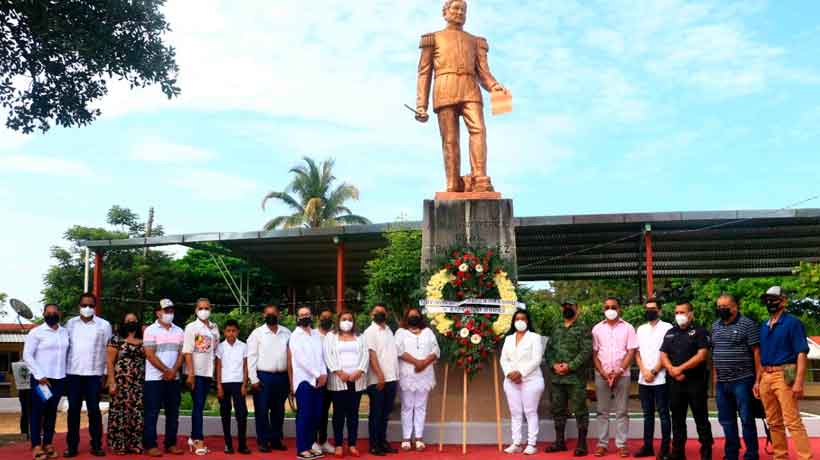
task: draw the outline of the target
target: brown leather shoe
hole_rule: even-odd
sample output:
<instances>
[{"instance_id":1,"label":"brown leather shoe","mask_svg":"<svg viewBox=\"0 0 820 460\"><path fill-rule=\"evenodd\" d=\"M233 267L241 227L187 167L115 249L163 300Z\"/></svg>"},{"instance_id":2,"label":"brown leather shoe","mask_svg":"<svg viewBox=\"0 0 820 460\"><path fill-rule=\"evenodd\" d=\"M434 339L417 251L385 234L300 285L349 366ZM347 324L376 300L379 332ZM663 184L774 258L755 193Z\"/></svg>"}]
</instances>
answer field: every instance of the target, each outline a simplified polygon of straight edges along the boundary
<instances>
[{"instance_id":1,"label":"brown leather shoe","mask_svg":"<svg viewBox=\"0 0 820 460\"><path fill-rule=\"evenodd\" d=\"M618 448L617 452L620 458L626 458L630 456L630 453L626 447L620 447L622 448Z\"/></svg>"},{"instance_id":2,"label":"brown leather shoe","mask_svg":"<svg viewBox=\"0 0 820 460\"><path fill-rule=\"evenodd\" d=\"M607 448L599 446L595 448L594 456L598 457L602 457L606 455L607 453Z\"/></svg>"},{"instance_id":3,"label":"brown leather shoe","mask_svg":"<svg viewBox=\"0 0 820 460\"><path fill-rule=\"evenodd\" d=\"M184 454L184 451L180 448L175 445L166 448L164 452L175 455L180 455Z\"/></svg>"},{"instance_id":4,"label":"brown leather shoe","mask_svg":"<svg viewBox=\"0 0 820 460\"><path fill-rule=\"evenodd\" d=\"M158 447L155 447L150 449L144 453L150 457L162 457L163 453L162 452Z\"/></svg>"}]
</instances>

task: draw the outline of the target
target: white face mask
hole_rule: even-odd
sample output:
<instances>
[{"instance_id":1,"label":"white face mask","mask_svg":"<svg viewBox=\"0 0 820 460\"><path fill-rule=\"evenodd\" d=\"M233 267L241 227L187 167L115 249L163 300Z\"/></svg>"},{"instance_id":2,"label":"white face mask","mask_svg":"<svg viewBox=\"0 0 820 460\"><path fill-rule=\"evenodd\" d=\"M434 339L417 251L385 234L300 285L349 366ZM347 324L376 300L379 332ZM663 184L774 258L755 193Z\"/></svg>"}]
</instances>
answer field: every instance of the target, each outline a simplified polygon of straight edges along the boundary
<instances>
[{"instance_id":1,"label":"white face mask","mask_svg":"<svg viewBox=\"0 0 820 460\"><path fill-rule=\"evenodd\" d=\"M197 317L201 320L204 321L208 319L210 315L211 311L208 309L201 309L196 312Z\"/></svg>"},{"instance_id":2,"label":"white face mask","mask_svg":"<svg viewBox=\"0 0 820 460\"><path fill-rule=\"evenodd\" d=\"M609 309L604 311L605 317L609 320L614 320L618 318L618 310Z\"/></svg>"},{"instance_id":3,"label":"white face mask","mask_svg":"<svg viewBox=\"0 0 820 460\"><path fill-rule=\"evenodd\" d=\"M527 322L522 320L519 320L515 321L514 325L517 331L522 332L527 330Z\"/></svg>"},{"instance_id":4,"label":"white face mask","mask_svg":"<svg viewBox=\"0 0 820 460\"><path fill-rule=\"evenodd\" d=\"M174 313L163 313L160 321L167 325L169 325L173 322L174 318Z\"/></svg>"},{"instance_id":5,"label":"white face mask","mask_svg":"<svg viewBox=\"0 0 820 460\"><path fill-rule=\"evenodd\" d=\"M346 321L341 321L339 325L340 330L344 332L348 332L352 330L353 326L353 322L345 320Z\"/></svg>"},{"instance_id":6,"label":"white face mask","mask_svg":"<svg viewBox=\"0 0 820 460\"><path fill-rule=\"evenodd\" d=\"M681 327L683 327L687 325L689 321L687 315L683 314L679 314L675 315L675 320L677 324Z\"/></svg>"},{"instance_id":7,"label":"white face mask","mask_svg":"<svg viewBox=\"0 0 820 460\"><path fill-rule=\"evenodd\" d=\"M81 307L80 310L80 315L83 317L88 318L93 316L95 312L95 311L94 307Z\"/></svg>"}]
</instances>

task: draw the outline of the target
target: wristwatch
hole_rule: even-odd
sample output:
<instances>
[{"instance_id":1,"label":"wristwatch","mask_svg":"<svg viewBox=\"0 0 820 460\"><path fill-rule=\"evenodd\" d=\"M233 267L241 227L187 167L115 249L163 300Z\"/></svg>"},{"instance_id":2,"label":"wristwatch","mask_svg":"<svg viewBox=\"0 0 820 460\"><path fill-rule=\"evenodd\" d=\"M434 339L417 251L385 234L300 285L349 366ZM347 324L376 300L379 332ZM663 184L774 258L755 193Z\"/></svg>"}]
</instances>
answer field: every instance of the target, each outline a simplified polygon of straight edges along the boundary
<instances>
[{"instance_id":1,"label":"wristwatch","mask_svg":"<svg viewBox=\"0 0 820 460\"><path fill-rule=\"evenodd\" d=\"M650 371L653 376L657 376L658 372L657 370L653 369Z\"/></svg>"}]
</instances>

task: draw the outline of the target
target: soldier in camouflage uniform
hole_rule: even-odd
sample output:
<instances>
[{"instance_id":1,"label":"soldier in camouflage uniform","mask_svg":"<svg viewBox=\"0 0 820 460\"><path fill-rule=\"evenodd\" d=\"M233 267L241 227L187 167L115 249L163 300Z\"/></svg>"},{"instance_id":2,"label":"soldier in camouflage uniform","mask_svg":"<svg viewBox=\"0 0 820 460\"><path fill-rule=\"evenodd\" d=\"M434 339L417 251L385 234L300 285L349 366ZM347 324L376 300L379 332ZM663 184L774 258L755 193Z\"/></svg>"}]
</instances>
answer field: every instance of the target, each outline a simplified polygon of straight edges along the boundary
<instances>
[{"instance_id":1,"label":"soldier in camouflage uniform","mask_svg":"<svg viewBox=\"0 0 820 460\"><path fill-rule=\"evenodd\" d=\"M567 300L562 304L563 322L554 329L547 345L546 355L551 383L551 407L555 428L555 442L546 449L547 452L558 452L568 450L565 443L565 426L570 410L574 414L578 427L578 445L574 452L575 456L587 456L587 434L589 422L589 414L586 402L586 384L589 365L592 354L592 338L589 330L578 321L578 306L575 301Z\"/></svg>"}]
</instances>

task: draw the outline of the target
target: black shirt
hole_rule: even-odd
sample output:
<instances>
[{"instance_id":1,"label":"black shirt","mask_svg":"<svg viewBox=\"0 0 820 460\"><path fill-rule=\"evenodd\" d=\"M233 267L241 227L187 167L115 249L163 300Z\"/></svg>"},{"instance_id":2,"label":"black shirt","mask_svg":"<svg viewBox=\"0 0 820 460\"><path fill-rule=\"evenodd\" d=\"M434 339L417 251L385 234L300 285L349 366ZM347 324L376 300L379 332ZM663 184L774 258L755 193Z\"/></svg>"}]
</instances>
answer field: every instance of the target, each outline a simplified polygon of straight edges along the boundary
<instances>
[{"instance_id":1,"label":"black shirt","mask_svg":"<svg viewBox=\"0 0 820 460\"><path fill-rule=\"evenodd\" d=\"M688 325L686 329L681 329L678 325L669 330L665 336L660 351L666 353L671 362L675 367L683 364L696 355L700 349L707 349L711 346L708 332L702 327ZM686 379L704 378L706 375L706 359L694 368L684 371Z\"/></svg>"}]
</instances>

